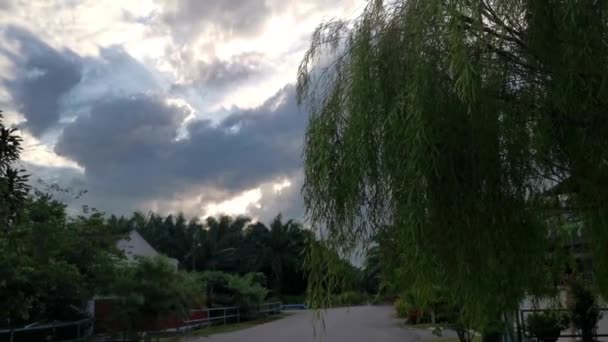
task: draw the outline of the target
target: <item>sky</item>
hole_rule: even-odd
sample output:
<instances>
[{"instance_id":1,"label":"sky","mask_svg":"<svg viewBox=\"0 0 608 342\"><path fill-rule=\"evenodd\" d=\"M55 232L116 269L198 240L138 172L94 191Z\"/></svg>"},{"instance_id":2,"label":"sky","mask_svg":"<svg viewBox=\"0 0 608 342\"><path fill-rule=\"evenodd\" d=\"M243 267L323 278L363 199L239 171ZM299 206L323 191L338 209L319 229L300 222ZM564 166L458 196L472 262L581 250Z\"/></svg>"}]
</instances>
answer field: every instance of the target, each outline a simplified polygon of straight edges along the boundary
<instances>
[{"instance_id":1,"label":"sky","mask_svg":"<svg viewBox=\"0 0 608 342\"><path fill-rule=\"evenodd\" d=\"M364 0L57 0L0 0L0 104L5 124L17 126L24 141L22 164L36 184L57 184L74 192L86 190L86 194L77 200L65 195L64 200L73 207L85 204L110 214L126 215L136 210L204 217L217 214L246 215L267 221L280 212L286 217L303 219L304 210L300 192L303 181L302 166L302 146L309 115L295 101L295 83L297 68L309 44L312 32L318 24L332 18L353 18L363 9Z\"/></svg>"}]
</instances>

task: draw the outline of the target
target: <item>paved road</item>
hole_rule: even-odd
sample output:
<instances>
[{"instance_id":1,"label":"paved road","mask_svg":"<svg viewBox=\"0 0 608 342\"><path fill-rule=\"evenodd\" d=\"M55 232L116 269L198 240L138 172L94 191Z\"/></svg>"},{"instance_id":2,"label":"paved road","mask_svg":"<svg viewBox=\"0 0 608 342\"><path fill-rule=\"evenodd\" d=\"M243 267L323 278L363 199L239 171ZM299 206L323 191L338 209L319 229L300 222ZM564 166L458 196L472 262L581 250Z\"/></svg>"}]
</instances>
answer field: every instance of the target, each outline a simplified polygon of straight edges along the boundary
<instances>
[{"instance_id":1,"label":"paved road","mask_svg":"<svg viewBox=\"0 0 608 342\"><path fill-rule=\"evenodd\" d=\"M309 342L313 341L332 342L416 342L428 339L432 336L431 332L407 329L398 326L400 322L393 317L394 308L386 306L363 306L348 308L332 309L325 312L324 316L325 328L324 332L320 321L314 319L312 312L296 312L282 319L235 332L214 335L197 339L196 341L204 342Z\"/></svg>"}]
</instances>

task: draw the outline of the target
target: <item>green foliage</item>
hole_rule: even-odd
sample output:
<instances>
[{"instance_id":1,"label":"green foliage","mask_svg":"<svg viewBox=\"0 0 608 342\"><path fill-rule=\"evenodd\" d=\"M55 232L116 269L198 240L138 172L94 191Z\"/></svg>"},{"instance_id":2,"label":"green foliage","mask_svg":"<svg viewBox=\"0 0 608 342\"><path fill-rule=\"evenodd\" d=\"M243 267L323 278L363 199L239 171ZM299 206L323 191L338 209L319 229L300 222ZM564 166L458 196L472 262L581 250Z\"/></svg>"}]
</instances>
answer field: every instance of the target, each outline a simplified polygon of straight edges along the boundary
<instances>
[{"instance_id":1,"label":"green foliage","mask_svg":"<svg viewBox=\"0 0 608 342\"><path fill-rule=\"evenodd\" d=\"M200 278L202 282L203 290L206 295L207 306L212 307L216 306L220 307L233 306L239 306L242 318L253 318L257 313L257 309L264 301L268 294L268 290L264 287L265 283L265 276L260 273L249 273L242 276L226 273L219 271L209 271L201 273Z\"/></svg>"},{"instance_id":2,"label":"green foliage","mask_svg":"<svg viewBox=\"0 0 608 342\"><path fill-rule=\"evenodd\" d=\"M570 319L576 328L579 329L582 335L582 340L586 342L590 342L595 340L595 332L598 322L602 317L597 300L594 294L589 288L579 281L571 281L568 305L571 315Z\"/></svg>"},{"instance_id":3,"label":"green foliage","mask_svg":"<svg viewBox=\"0 0 608 342\"><path fill-rule=\"evenodd\" d=\"M140 258L134 263L125 263L119 267L116 279L112 282L111 293L118 298L119 308L116 319L127 321L131 329L146 329L141 325L146 321L160 320L173 315L178 315L186 318L190 309L202 303L204 294L200 286L200 280L193 274L177 271L173 265L163 256L151 258Z\"/></svg>"},{"instance_id":4,"label":"green foliage","mask_svg":"<svg viewBox=\"0 0 608 342\"><path fill-rule=\"evenodd\" d=\"M592 247L599 285L608 293L608 253L605 247L608 242L608 142L606 112L608 105L608 3L604 1L493 1L404 0L387 2L371 0L361 16L353 22L331 21L319 26L298 71L298 99L307 105L311 115L306 135L304 200L313 224L322 231L325 247L345 256L361 245L367 246L378 230L385 228L396 243L388 250L395 265L391 275L395 286L431 287L445 284L463 306L463 314L484 327L502 312L515 310L526 293L547 285L545 255L550 226L548 218L563 213L580 217ZM339 275L326 268L328 264L320 258L310 259L316 266L310 299L321 306ZM570 194L569 205L546 199L558 196L547 191L560 184L560 192Z\"/></svg>"},{"instance_id":5,"label":"green foliage","mask_svg":"<svg viewBox=\"0 0 608 342\"><path fill-rule=\"evenodd\" d=\"M10 230L0 233L0 302L5 309L0 314L0 324L18 326L27 322L53 319L58 320L69 320L83 317L84 304L93 294L107 290L107 285L114 274L114 262L120 255L114 244L117 237L109 233L100 214L83 215L75 218L67 218L65 206L53 199L48 195L37 192L26 198Z\"/></svg>"},{"instance_id":6,"label":"green foliage","mask_svg":"<svg viewBox=\"0 0 608 342\"><path fill-rule=\"evenodd\" d=\"M336 294L333 302L335 306L354 306L367 304L369 301L369 296L364 293L356 291L347 291L340 293Z\"/></svg>"},{"instance_id":7,"label":"green foliage","mask_svg":"<svg viewBox=\"0 0 608 342\"><path fill-rule=\"evenodd\" d=\"M279 298L279 302L280 301L285 304L302 304L306 302L306 297L305 293L300 295L284 295Z\"/></svg>"},{"instance_id":8,"label":"green foliage","mask_svg":"<svg viewBox=\"0 0 608 342\"><path fill-rule=\"evenodd\" d=\"M408 318L409 315L412 308L410 304L403 298L402 297L398 297L395 301L394 306L396 311L397 317L402 318Z\"/></svg>"},{"instance_id":9,"label":"green foliage","mask_svg":"<svg viewBox=\"0 0 608 342\"><path fill-rule=\"evenodd\" d=\"M280 214L273 220L269 228L261 222L253 222L247 217L234 217L227 216L209 217L203 223L196 219L188 220L182 215L169 215L165 217L152 213L145 215L136 212L131 218L110 216L107 223L113 231L125 233L135 228L159 252L179 260L181 267L193 271L203 271L214 270L242 274L259 272L265 274L268 285L277 295L290 294L301 294L305 291L307 280L303 268L303 256L307 240L312 238L311 232L305 229L298 223L292 220L284 221Z\"/></svg>"},{"instance_id":10,"label":"green foliage","mask_svg":"<svg viewBox=\"0 0 608 342\"><path fill-rule=\"evenodd\" d=\"M22 170L13 168L19 161L21 149L21 140L15 129L4 126L0 115L0 307L0 326L19 326L31 321L58 320L68 320L83 317L84 302L97 291L102 291L107 281L102 278L112 277L114 261L119 256L114 244L116 237L108 232L102 216L97 213L87 213L71 219L66 213L66 206L47 193L36 190L32 191Z\"/></svg>"},{"instance_id":11,"label":"green foliage","mask_svg":"<svg viewBox=\"0 0 608 342\"><path fill-rule=\"evenodd\" d=\"M434 310L433 305L436 302L438 297L435 297L435 301L427 301L426 298L421 298L419 294L414 291L406 291L397 297L394 304L398 317L402 318L406 318L408 323L416 324L423 323L427 323L431 322L430 317L430 312Z\"/></svg>"},{"instance_id":12,"label":"green foliage","mask_svg":"<svg viewBox=\"0 0 608 342\"><path fill-rule=\"evenodd\" d=\"M335 305L334 300L336 299L334 295L349 291L360 291L362 287L361 284L361 272L349 262L343 258L336 252L328 248L321 240L309 239L305 257L304 264L308 277L307 297L306 302L307 306L311 308L331 307Z\"/></svg>"},{"instance_id":13,"label":"green foliage","mask_svg":"<svg viewBox=\"0 0 608 342\"><path fill-rule=\"evenodd\" d=\"M207 294L207 302L209 306L256 306L262 303L269 291L264 287L265 279L264 275L259 273L249 273L243 276L217 271L202 272L200 277Z\"/></svg>"},{"instance_id":14,"label":"green foliage","mask_svg":"<svg viewBox=\"0 0 608 342\"><path fill-rule=\"evenodd\" d=\"M15 165L19 160L22 149L21 145L22 141L21 137L17 133L17 129L8 127L3 124L2 112L0 110L0 224L5 231L9 230L13 225L29 193L28 176L24 174L24 170L15 168Z\"/></svg>"},{"instance_id":15,"label":"green foliage","mask_svg":"<svg viewBox=\"0 0 608 342\"><path fill-rule=\"evenodd\" d=\"M366 254L365 264L362 273L362 284L366 293L377 294L380 292L380 285L381 281L382 269L381 250L379 245L376 245L370 248L369 248Z\"/></svg>"},{"instance_id":16,"label":"green foliage","mask_svg":"<svg viewBox=\"0 0 608 342\"><path fill-rule=\"evenodd\" d=\"M550 312L533 313L526 318L526 327L529 334L541 341L553 342L556 341L562 331L568 327L569 317L564 313L553 311L549 311Z\"/></svg>"}]
</instances>

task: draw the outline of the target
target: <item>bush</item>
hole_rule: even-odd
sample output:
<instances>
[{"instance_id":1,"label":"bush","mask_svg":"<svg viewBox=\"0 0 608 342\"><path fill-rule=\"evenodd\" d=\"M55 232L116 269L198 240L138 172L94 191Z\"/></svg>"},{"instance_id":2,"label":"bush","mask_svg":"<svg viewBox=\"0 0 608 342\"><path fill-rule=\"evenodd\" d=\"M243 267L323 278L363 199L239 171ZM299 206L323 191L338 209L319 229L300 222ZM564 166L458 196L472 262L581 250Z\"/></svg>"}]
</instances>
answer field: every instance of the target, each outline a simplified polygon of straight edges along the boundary
<instances>
[{"instance_id":1,"label":"bush","mask_svg":"<svg viewBox=\"0 0 608 342\"><path fill-rule=\"evenodd\" d=\"M400 297L398 297L395 301L394 305L398 317L401 318L407 318L410 310L410 306L409 305L405 300Z\"/></svg>"},{"instance_id":2,"label":"bush","mask_svg":"<svg viewBox=\"0 0 608 342\"><path fill-rule=\"evenodd\" d=\"M263 303L269 291L263 286L265 279L264 275L260 273L249 273L243 276L234 275L218 271L203 272L200 277L202 281L204 291L207 295L207 304L209 307L218 306L239 306L241 310L241 316L246 319L256 317L259 305Z\"/></svg>"},{"instance_id":3,"label":"bush","mask_svg":"<svg viewBox=\"0 0 608 342\"><path fill-rule=\"evenodd\" d=\"M562 330L567 329L569 320L567 315L559 312L545 312L541 313L535 313L528 316L526 320L526 327L529 334L535 337L540 341L549 342L553 342L557 340Z\"/></svg>"},{"instance_id":4,"label":"bush","mask_svg":"<svg viewBox=\"0 0 608 342\"><path fill-rule=\"evenodd\" d=\"M281 302L285 304L301 304L306 302L306 296L307 295L304 294L300 295L282 295L280 299Z\"/></svg>"},{"instance_id":5,"label":"bush","mask_svg":"<svg viewBox=\"0 0 608 342\"><path fill-rule=\"evenodd\" d=\"M334 296L334 305L341 306L347 306L362 305L368 303L368 296L364 293L352 291L347 291Z\"/></svg>"},{"instance_id":6,"label":"bush","mask_svg":"<svg viewBox=\"0 0 608 342\"><path fill-rule=\"evenodd\" d=\"M581 331L582 337L582 341L587 342L594 341L595 330L599 321L603 317L599 310L599 306L595 297L591 290L586 287L582 284L578 282L572 282L570 285L570 299L567 304L571 314L571 320L575 327Z\"/></svg>"},{"instance_id":7,"label":"bush","mask_svg":"<svg viewBox=\"0 0 608 342\"><path fill-rule=\"evenodd\" d=\"M422 308L412 305L408 300L403 298L403 296L399 296L395 302L395 307L397 314L398 318L405 318L407 323L414 324L426 323L430 322L429 315Z\"/></svg>"},{"instance_id":8,"label":"bush","mask_svg":"<svg viewBox=\"0 0 608 342\"><path fill-rule=\"evenodd\" d=\"M193 305L202 303L202 294L197 277L193 274L179 271L164 257L159 256L152 258L140 257L135 264L124 264L118 271L118 276L113 285L112 293L118 297L118 309L115 318L127 324L129 329L133 328L137 331L144 331L150 328L155 329L154 323L174 315L186 317Z\"/></svg>"}]
</instances>

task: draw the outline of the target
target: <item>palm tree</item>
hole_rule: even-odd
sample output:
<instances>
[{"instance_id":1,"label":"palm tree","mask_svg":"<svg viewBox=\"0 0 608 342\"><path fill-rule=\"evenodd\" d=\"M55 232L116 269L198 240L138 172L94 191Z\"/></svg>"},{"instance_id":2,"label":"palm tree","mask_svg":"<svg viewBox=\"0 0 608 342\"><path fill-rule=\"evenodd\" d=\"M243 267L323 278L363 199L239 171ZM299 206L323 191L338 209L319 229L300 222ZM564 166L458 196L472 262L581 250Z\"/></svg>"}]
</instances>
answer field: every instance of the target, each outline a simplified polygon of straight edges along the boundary
<instances>
[{"instance_id":1,"label":"palm tree","mask_svg":"<svg viewBox=\"0 0 608 342\"><path fill-rule=\"evenodd\" d=\"M278 214L274 219L270 225L270 232L267 250L267 254L272 272L272 286L277 294L282 293L286 270L298 271L301 266L301 259L300 253L304 247L304 236L302 232L302 228L300 224L292 220L285 222L282 221L282 215Z\"/></svg>"},{"instance_id":2,"label":"palm tree","mask_svg":"<svg viewBox=\"0 0 608 342\"><path fill-rule=\"evenodd\" d=\"M238 258L236 252L242 243L244 229L250 221L250 218L242 216L235 219L229 216L223 215L218 218L209 217L206 222L207 228L206 238L203 244L204 257L203 264L204 269L228 271L236 271Z\"/></svg>"}]
</instances>

